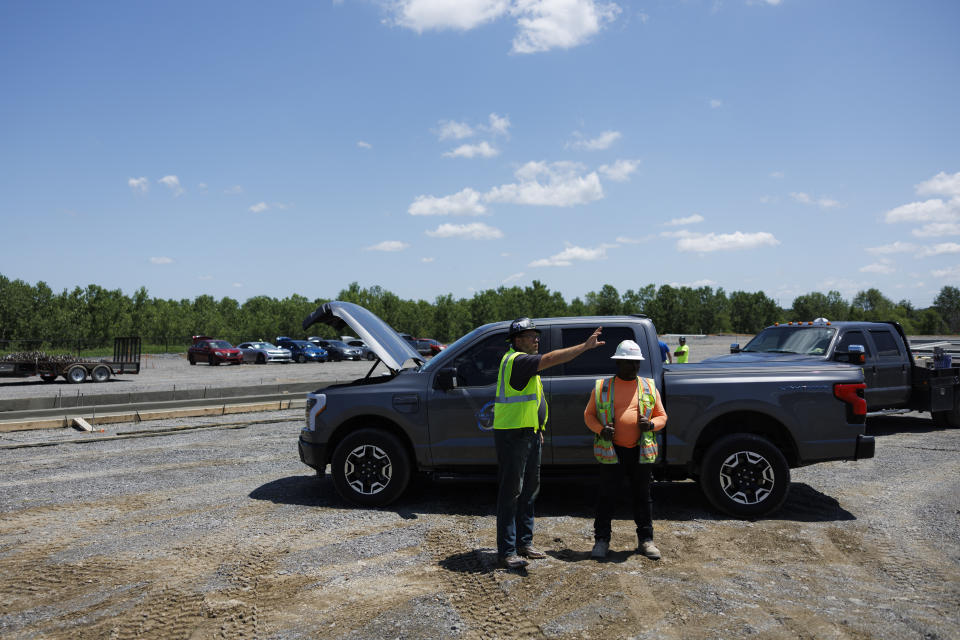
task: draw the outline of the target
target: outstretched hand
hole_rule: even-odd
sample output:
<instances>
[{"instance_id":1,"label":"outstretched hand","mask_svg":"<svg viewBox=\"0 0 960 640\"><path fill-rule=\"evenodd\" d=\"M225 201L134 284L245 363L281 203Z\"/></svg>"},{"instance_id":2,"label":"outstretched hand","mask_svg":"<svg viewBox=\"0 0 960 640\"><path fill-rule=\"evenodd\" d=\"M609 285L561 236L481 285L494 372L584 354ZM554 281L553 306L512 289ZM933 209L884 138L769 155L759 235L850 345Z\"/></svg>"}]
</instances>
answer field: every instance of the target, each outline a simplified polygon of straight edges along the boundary
<instances>
[{"instance_id":1,"label":"outstretched hand","mask_svg":"<svg viewBox=\"0 0 960 640\"><path fill-rule=\"evenodd\" d=\"M585 346L588 350L605 344L605 342L598 339L602 331L602 327L598 327L585 342Z\"/></svg>"}]
</instances>

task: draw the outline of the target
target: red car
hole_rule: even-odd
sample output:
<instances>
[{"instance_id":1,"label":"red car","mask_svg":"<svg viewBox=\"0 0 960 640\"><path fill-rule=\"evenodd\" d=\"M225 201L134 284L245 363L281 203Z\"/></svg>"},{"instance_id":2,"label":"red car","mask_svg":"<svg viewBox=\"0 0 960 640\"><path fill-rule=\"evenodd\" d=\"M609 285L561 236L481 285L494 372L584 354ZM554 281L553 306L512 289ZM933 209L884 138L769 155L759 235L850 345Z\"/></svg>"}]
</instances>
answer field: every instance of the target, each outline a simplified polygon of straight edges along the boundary
<instances>
[{"instance_id":1,"label":"red car","mask_svg":"<svg viewBox=\"0 0 960 640\"><path fill-rule=\"evenodd\" d=\"M193 345L188 348L187 354L190 365L194 365L199 361L205 361L212 365L218 365L222 362L237 364L243 364L243 355L240 350L232 346L229 342L212 338L208 336L193 336Z\"/></svg>"},{"instance_id":2,"label":"red car","mask_svg":"<svg viewBox=\"0 0 960 640\"><path fill-rule=\"evenodd\" d=\"M423 355L429 355L434 356L440 353L444 349L446 348L446 345L441 343L434 339L426 338L418 338L416 341L416 350Z\"/></svg>"}]
</instances>

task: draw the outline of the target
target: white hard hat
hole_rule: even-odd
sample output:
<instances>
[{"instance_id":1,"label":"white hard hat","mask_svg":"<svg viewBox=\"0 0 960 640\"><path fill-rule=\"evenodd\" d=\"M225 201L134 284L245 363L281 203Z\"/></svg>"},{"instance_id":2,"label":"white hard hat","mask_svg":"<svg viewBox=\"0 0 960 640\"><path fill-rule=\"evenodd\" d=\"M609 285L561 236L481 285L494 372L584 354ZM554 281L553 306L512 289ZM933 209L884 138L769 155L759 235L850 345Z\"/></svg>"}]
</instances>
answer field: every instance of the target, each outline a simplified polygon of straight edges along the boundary
<instances>
[{"instance_id":1,"label":"white hard hat","mask_svg":"<svg viewBox=\"0 0 960 640\"><path fill-rule=\"evenodd\" d=\"M618 345L614 354L610 359L635 360L644 361L640 347L634 340L624 340Z\"/></svg>"}]
</instances>

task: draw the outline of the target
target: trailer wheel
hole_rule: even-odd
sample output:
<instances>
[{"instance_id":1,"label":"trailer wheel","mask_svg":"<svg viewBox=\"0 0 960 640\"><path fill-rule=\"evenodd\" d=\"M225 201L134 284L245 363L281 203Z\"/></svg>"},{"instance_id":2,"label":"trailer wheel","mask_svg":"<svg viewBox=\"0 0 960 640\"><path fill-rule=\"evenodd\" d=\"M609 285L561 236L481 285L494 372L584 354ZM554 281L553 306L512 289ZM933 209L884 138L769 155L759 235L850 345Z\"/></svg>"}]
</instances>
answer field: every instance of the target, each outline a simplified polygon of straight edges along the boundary
<instances>
[{"instance_id":1,"label":"trailer wheel","mask_svg":"<svg viewBox=\"0 0 960 640\"><path fill-rule=\"evenodd\" d=\"M86 368L80 365L74 365L68 369L65 376L68 382L76 384L77 383L81 383L85 381L87 377L87 372Z\"/></svg>"},{"instance_id":2,"label":"trailer wheel","mask_svg":"<svg viewBox=\"0 0 960 640\"><path fill-rule=\"evenodd\" d=\"M95 366L91 373L91 378L93 382L104 382L110 379L111 371L109 367L103 364Z\"/></svg>"},{"instance_id":3,"label":"trailer wheel","mask_svg":"<svg viewBox=\"0 0 960 640\"><path fill-rule=\"evenodd\" d=\"M41 380L45 383L51 383L55 381L58 375L55 374L40 374Z\"/></svg>"}]
</instances>

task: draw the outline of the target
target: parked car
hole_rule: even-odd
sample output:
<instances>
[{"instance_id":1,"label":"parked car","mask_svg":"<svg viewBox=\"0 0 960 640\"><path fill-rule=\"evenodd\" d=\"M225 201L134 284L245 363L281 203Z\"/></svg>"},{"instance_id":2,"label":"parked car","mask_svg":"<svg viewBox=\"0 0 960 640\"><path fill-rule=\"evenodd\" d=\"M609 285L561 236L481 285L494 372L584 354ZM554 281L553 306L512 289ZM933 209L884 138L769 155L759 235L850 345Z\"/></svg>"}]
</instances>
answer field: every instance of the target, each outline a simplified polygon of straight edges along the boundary
<instances>
[{"instance_id":1,"label":"parked car","mask_svg":"<svg viewBox=\"0 0 960 640\"><path fill-rule=\"evenodd\" d=\"M447 346L434 339L426 338L417 338L417 351L423 355L435 356L440 353Z\"/></svg>"},{"instance_id":2,"label":"parked car","mask_svg":"<svg viewBox=\"0 0 960 640\"><path fill-rule=\"evenodd\" d=\"M328 353L330 361L353 360L360 360L363 353L360 348L350 346L339 340L322 338L313 336L307 339L316 345L323 347Z\"/></svg>"},{"instance_id":3,"label":"parked car","mask_svg":"<svg viewBox=\"0 0 960 640\"><path fill-rule=\"evenodd\" d=\"M299 363L311 361L320 362L326 362L328 357L328 353L324 348L306 340L297 340L287 337L277 336L277 347L288 349L291 352L293 360Z\"/></svg>"},{"instance_id":4,"label":"parked car","mask_svg":"<svg viewBox=\"0 0 960 640\"><path fill-rule=\"evenodd\" d=\"M696 479L709 502L720 511L746 519L770 514L783 504L791 485L790 469L824 461L873 458L875 439L865 433L864 371L856 364L822 361L725 363L719 362L666 366L661 361L654 322L643 316L535 318L544 353L582 343L599 326L606 344L552 369L542 382L550 410L543 448L543 471L596 473L592 433L583 424L583 410L596 380L613 375L612 353L623 339L635 340L646 355L639 375L654 380L670 413L667 426L660 436L661 455L651 467L656 478L669 480ZM363 505L385 505L401 496L415 472L473 475L484 471L495 478L497 464L490 415L497 394L496 383L507 344L509 321L487 324L471 331L428 362L379 317L357 304L335 301L322 305L302 322L304 330L316 323L351 326L374 350L390 374L330 385L307 394L305 424L298 443L300 461L322 473L329 463L334 487L341 496Z\"/></svg>"},{"instance_id":5,"label":"parked car","mask_svg":"<svg viewBox=\"0 0 960 640\"><path fill-rule=\"evenodd\" d=\"M187 355L190 365L194 365L199 361L204 361L215 366L223 362L235 364L240 364L244 361L241 351L226 341L198 335L192 337L194 343L188 348Z\"/></svg>"},{"instance_id":6,"label":"parked car","mask_svg":"<svg viewBox=\"0 0 960 640\"><path fill-rule=\"evenodd\" d=\"M280 348L268 342L260 341L240 343L237 348L241 350L244 362L254 362L258 364L265 364L268 362L276 362L287 363L292 362L292 355L290 350L284 348Z\"/></svg>"},{"instance_id":7,"label":"parked car","mask_svg":"<svg viewBox=\"0 0 960 640\"><path fill-rule=\"evenodd\" d=\"M348 346L360 348L362 352L362 358L371 361L377 359L375 352L361 340L355 338L343 340Z\"/></svg>"}]
</instances>

